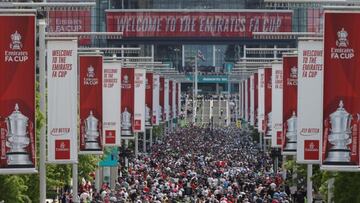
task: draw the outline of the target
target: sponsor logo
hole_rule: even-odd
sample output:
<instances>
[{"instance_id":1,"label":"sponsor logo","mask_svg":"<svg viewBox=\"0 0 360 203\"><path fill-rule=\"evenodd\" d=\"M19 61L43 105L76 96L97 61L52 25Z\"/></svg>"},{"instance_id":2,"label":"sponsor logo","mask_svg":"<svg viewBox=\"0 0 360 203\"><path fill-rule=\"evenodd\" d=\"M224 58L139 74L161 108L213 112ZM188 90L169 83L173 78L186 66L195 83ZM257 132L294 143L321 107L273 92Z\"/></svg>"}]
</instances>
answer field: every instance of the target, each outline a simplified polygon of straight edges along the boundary
<instances>
[{"instance_id":1,"label":"sponsor logo","mask_svg":"<svg viewBox=\"0 0 360 203\"><path fill-rule=\"evenodd\" d=\"M116 139L116 134L115 130L105 130L105 134L106 144L115 144L116 142L115 137Z\"/></svg>"},{"instance_id":2,"label":"sponsor logo","mask_svg":"<svg viewBox=\"0 0 360 203\"><path fill-rule=\"evenodd\" d=\"M29 57L28 55L29 55L27 51L22 51L23 45L21 41L22 38L21 34L17 31L15 31L10 37L11 41L9 45L10 50L5 50L5 62L12 62L19 63L27 61Z\"/></svg>"},{"instance_id":3,"label":"sponsor logo","mask_svg":"<svg viewBox=\"0 0 360 203\"><path fill-rule=\"evenodd\" d=\"M334 59L340 59L347 60L351 59L355 57L355 54L354 49L351 49L349 40L347 38L349 35L347 31L343 28L337 32L337 36L338 38L336 41L336 48L331 48L331 58Z\"/></svg>"},{"instance_id":4,"label":"sponsor logo","mask_svg":"<svg viewBox=\"0 0 360 203\"><path fill-rule=\"evenodd\" d=\"M91 64L87 69L86 77L84 79L84 85L88 85L93 86L98 84L98 77L97 79L95 73L95 69Z\"/></svg>"},{"instance_id":5,"label":"sponsor logo","mask_svg":"<svg viewBox=\"0 0 360 203\"><path fill-rule=\"evenodd\" d=\"M55 159L70 159L70 140L55 140Z\"/></svg>"},{"instance_id":6,"label":"sponsor logo","mask_svg":"<svg viewBox=\"0 0 360 203\"><path fill-rule=\"evenodd\" d=\"M50 132L51 135L54 136L59 136L64 135L70 133L70 128L53 128Z\"/></svg>"},{"instance_id":7,"label":"sponsor logo","mask_svg":"<svg viewBox=\"0 0 360 203\"><path fill-rule=\"evenodd\" d=\"M319 140L305 140L304 143L304 159L307 160L318 160L319 158Z\"/></svg>"},{"instance_id":8,"label":"sponsor logo","mask_svg":"<svg viewBox=\"0 0 360 203\"><path fill-rule=\"evenodd\" d=\"M130 81L129 80L129 76L128 75L124 75L122 80L122 84L121 84L123 89L131 89L131 84L129 83Z\"/></svg>"},{"instance_id":9,"label":"sponsor logo","mask_svg":"<svg viewBox=\"0 0 360 203\"><path fill-rule=\"evenodd\" d=\"M141 120L134 120L134 130L141 130Z\"/></svg>"}]
</instances>

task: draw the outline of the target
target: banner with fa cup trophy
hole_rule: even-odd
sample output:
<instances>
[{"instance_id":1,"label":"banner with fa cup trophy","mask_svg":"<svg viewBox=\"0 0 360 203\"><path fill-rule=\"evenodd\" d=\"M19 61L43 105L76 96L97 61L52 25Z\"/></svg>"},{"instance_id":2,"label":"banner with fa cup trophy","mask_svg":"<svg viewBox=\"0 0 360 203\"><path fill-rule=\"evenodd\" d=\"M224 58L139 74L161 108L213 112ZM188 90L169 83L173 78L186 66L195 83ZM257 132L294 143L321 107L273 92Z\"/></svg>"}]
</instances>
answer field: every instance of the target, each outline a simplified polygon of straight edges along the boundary
<instances>
[{"instance_id":1,"label":"banner with fa cup trophy","mask_svg":"<svg viewBox=\"0 0 360 203\"><path fill-rule=\"evenodd\" d=\"M134 82L135 68L122 68L121 73L121 105L121 118L121 137L122 139L133 138L134 108Z\"/></svg>"},{"instance_id":2,"label":"banner with fa cup trophy","mask_svg":"<svg viewBox=\"0 0 360 203\"><path fill-rule=\"evenodd\" d=\"M248 77L244 82L245 86L244 84L244 119L247 123L249 120L249 107L250 93L249 95L250 81Z\"/></svg>"},{"instance_id":3,"label":"banner with fa cup trophy","mask_svg":"<svg viewBox=\"0 0 360 203\"><path fill-rule=\"evenodd\" d=\"M153 108L154 110L153 103L153 98L154 74L150 72L147 72L146 75L146 88L145 103L146 101L145 108L145 125L146 127L150 127L157 121L153 120L156 119L153 115Z\"/></svg>"},{"instance_id":4,"label":"banner with fa cup trophy","mask_svg":"<svg viewBox=\"0 0 360 203\"><path fill-rule=\"evenodd\" d=\"M271 139L272 133L272 71L271 66L264 68L264 83L265 87L264 92L265 90L264 97L264 122L263 127L264 125L264 130L265 134L264 139Z\"/></svg>"},{"instance_id":5,"label":"banner with fa cup trophy","mask_svg":"<svg viewBox=\"0 0 360 203\"><path fill-rule=\"evenodd\" d=\"M359 170L359 138L360 132L359 128L360 120L360 85L359 81L360 75L360 71L359 67L360 61L360 43L359 39L360 31L360 13L356 13L337 11L325 12L324 43L324 78L323 101L323 125L322 148L322 168L329 170Z\"/></svg>"},{"instance_id":6,"label":"banner with fa cup trophy","mask_svg":"<svg viewBox=\"0 0 360 203\"><path fill-rule=\"evenodd\" d=\"M48 92L47 96L48 100L47 104L48 120L47 118L48 134L48 162L51 163L63 164L76 163L78 159L78 106L77 99L78 101L77 86L78 82L77 65L77 40L69 39L55 39L47 42L47 68L48 66L47 75Z\"/></svg>"},{"instance_id":7,"label":"banner with fa cup trophy","mask_svg":"<svg viewBox=\"0 0 360 203\"><path fill-rule=\"evenodd\" d=\"M135 83L134 90L134 120L133 131L136 132L145 132L145 110L146 112L145 105L145 96L146 70L144 69L135 69L135 74L134 85Z\"/></svg>"},{"instance_id":8,"label":"banner with fa cup trophy","mask_svg":"<svg viewBox=\"0 0 360 203\"><path fill-rule=\"evenodd\" d=\"M264 127L264 120L265 98L265 70L262 68L258 70L258 109L257 113L258 123L258 130L260 133L264 133L265 128Z\"/></svg>"},{"instance_id":9,"label":"banner with fa cup trophy","mask_svg":"<svg viewBox=\"0 0 360 203\"><path fill-rule=\"evenodd\" d=\"M102 90L103 72L102 68L103 64L103 57L100 55L79 55L80 82L80 128L79 153L84 154L101 154L103 150L103 125L103 108L102 110L103 103Z\"/></svg>"},{"instance_id":10,"label":"banner with fa cup trophy","mask_svg":"<svg viewBox=\"0 0 360 203\"><path fill-rule=\"evenodd\" d=\"M299 38L298 47L298 82L297 131L297 153L296 155L297 163L308 164L320 164L320 141L322 129L322 108L323 70L323 43L322 39L303 39Z\"/></svg>"},{"instance_id":11,"label":"banner with fa cup trophy","mask_svg":"<svg viewBox=\"0 0 360 203\"><path fill-rule=\"evenodd\" d=\"M160 103L160 76L158 75L153 75L153 84L152 91L153 89L153 94L152 99L153 97L152 106L152 117L153 125L159 125L159 121L161 116L160 111L160 107L159 109Z\"/></svg>"},{"instance_id":12,"label":"banner with fa cup trophy","mask_svg":"<svg viewBox=\"0 0 360 203\"><path fill-rule=\"evenodd\" d=\"M1 32L0 53L4 55L1 57L0 66L1 71L0 78L0 146L0 174L29 173L36 172L35 167L36 162L35 127L35 65L36 55L35 48L36 44L35 39L35 14L25 14L20 16L12 14L1 14L0 18Z\"/></svg>"},{"instance_id":13,"label":"banner with fa cup trophy","mask_svg":"<svg viewBox=\"0 0 360 203\"><path fill-rule=\"evenodd\" d=\"M120 118L121 112L121 62L108 62L103 64L103 94L102 92L103 98L103 106L103 142L104 146L121 146L121 122Z\"/></svg>"},{"instance_id":14,"label":"banner with fa cup trophy","mask_svg":"<svg viewBox=\"0 0 360 203\"><path fill-rule=\"evenodd\" d=\"M297 92L298 72L297 59L298 61L297 55L284 55L283 58L283 102L282 108L283 106L282 115L283 128L282 135L282 154L287 155L296 155L297 143Z\"/></svg>"},{"instance_id":15,"label":"banner with fa cup trophy","mask_svg":"<svg viewBox=\"0 0 360 203\"><path fill-rule=\"evenodd\" d=\"M272 66L272 118L271 127L272 136L271 147L276 148L281 148L282 144L282 134L283 107L282 109L283 103L283 68L281 63L273 63Z\"/></svg>"}]
</instances>

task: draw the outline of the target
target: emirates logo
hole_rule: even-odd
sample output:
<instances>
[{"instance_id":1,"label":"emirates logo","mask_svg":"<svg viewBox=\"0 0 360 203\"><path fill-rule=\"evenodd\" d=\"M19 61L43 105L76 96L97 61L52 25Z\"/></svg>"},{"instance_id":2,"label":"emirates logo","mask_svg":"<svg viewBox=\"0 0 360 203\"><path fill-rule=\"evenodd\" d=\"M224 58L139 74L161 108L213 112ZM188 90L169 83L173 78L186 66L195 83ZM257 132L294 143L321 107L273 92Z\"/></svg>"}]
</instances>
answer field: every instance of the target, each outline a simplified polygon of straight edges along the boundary
<instances>
[{"instance_id":1,"label":"emirates logo","mask_svg":"<svg viewBox=\"0 0 360 203\"><path fill-rule=\"evenodd\" d=\"M63 142L62 141L59 147L61 149L65 149L65 143Z\"/></svg>"},{"instance_id":2,"label":"emirates logo","mask_svg":"<svg viewBox=\"0 0 360 203\"><path fill-rule=\"evenodd\" d=\"M293 66L290 71L290 78L297 78L298 76L298 68L295 66Z\"/></svg>"},{"instance_id":3,"label":"emirates logo","mask_svg":"<svg viewBox=\"0 0 360 203\"><path fill-rule=\"evenodd\" d=\"M312 150L313 150L315 146L313 142L312 141L309 145L309 149Z\"/></svg>"},{"instance_id":4,"label":"emirates logo","mask_svg":"<svg viewBox=\"0 0 360 203\"><path fill-rule=\"evenodd\" d=\"M14 31L16 32L12 34L11 37L12 42L10 44L10 49L15 50L21 50L22 48L21 38L22 38L20 34L19 35L18 31Z\"/></svg>"},{"instance_id":5,"label":"emirates logo","mask_svg":"<svg viewBox=\"0 0 360 203\"><path fill-rule=\"evenodd\" d=\"M95 76L95 70L93 66L91 64L87 69L87 77L90 78L94 78Z\"/></svg>"},{"instance_id":6,"label":"emirates logo","mask_svg":"<svg viewBox=\"0 0 360 203\"><path fill-rule=\"evenodd\" d=\"M348 38L347 40L348 35L347 31L343 30L345 29L343 27L341 30L337 32L338 40L336 42L337 47L341 47L344 48L344 47L348 47L349 43Z\"/></svg>"}]
</instances>

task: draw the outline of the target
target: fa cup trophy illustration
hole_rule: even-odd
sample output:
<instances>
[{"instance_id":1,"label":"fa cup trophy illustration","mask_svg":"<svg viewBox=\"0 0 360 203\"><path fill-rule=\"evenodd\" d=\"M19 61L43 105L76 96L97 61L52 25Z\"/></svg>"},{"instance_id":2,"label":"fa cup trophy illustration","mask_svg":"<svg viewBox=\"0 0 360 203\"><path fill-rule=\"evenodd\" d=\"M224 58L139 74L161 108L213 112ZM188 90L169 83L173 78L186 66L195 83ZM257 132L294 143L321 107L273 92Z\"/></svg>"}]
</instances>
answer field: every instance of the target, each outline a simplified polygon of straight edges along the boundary
<instances>
[{"instance_id":1,"label":"fa cup trophy illustration","mask_svg":"<svg viewBox=\"0 0 360 203\"><path fill-rule=\"evenodd\" d=\"M297 145L297 118L295 113L294 111L292 115L287 121L287 130L286 135L287 139L285 148L283 149L286 151L296 151Z\"/></svg>"},{"instance_id":2,"label":"fa cup trophy illustration","mask_svg":"<svg viewBox=\"0 0 360 203\"><path fill-rule=\"evenodd\" d=\"M271 137L272 133L272 112L269 112L267 116L268 116L267 129L266 136Z\"/></svg>"},{"instance_id":3,"label":"fa cup trophy illustration","mask_svg":"<svg viewBox=\"0 0 360 203\"><path fill-rule=\"evenodd\" d=\"M30 143L29 132L27 131L28 123L28 118L20 112L18 104L15 104L15 108L11 115L6 118L6 123L8 132L6 138L6 145L10 150L6 153L7 157L7 163L9 167L18 167L30 165L34 165L30 159L30 155L26 149Z\"/></svg>"},{"instance_id":4,"label":"fa cup trophy illustration","mask_svg":"<svg viewBox=\"0 0 360 203\"><path fill-rule=\"evenodd\" d=\"M147 126L151 126L151 122L150 109L148 106L149 105L146 105L145 110L145 125Z\"/></svg>"},{"instance_id":5,"label":"fa cup trophy illustration","mask_svg":"<svg viewBox=\"0 0 360 203\"><path fill-rule=\"evenodd\" d=\"M131 115L128 111L126 106L123 113L122 111L122 126L121 124L122 128L122 135L129 136L132 134L131 131L131 125L132 127L131 120Z\"/></svg>"},{"instance_id":6,"label":"fa cup trophy illustration","mask_svg":"<svg viewBox=\"0 0 360 203\"><path fill-rule=\"evenodd\" d=\"M99 140L98 119L94 116L92 111L90 111L90 113L88 117L86 118L85 123L85 149L88 150L97 150L101 149L99 142Z\"/></svg>"},{"instance_id":7,"label":"fa cup trophy illustration","mask_svg":"<svg viewBox=\"0 0 360 203\"><path fill-rule=\"evenodd\" d=\"M345 110L344 105L342 99L339 103L339 106L336 111L330 114L330 122L331 126L330 133L328 137L328 142L332 145L328 151L326 160L324 161L327 163L344 163L351 164L350 149L348 146L352 142L351 137L351 124L352 116Z\"/></svg>"}]
</instances>

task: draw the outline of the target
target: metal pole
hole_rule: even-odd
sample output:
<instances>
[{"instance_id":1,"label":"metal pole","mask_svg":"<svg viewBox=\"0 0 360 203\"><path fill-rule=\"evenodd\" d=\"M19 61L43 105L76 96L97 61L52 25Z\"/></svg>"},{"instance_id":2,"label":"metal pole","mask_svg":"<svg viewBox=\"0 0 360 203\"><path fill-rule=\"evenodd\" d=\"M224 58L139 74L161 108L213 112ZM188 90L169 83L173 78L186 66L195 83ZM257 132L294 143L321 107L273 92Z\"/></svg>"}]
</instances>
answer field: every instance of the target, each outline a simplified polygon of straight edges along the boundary
<instances>
[{"instance_id":1,"label":"metal pole","mask_svg":"<svg viewBox=\"0 0 360 203\"><path fill-rule=\"evenodd\" d=\"M313 202L312 187L313 184L311 179L313 171L313 169L312 164L308 164L307 167L307 202L311 203Z\"/></svg>"},{"instance_id":2,"label":"metal pole","mask_svg":"<svg viewBox=\"0 0 360 203\"><path fill-rule=\"evenodd\" d=\"M129 140L127 139L125 139L125 148L127 151L129 144ZM128 162L128 158L129 157L125 156L125 165L128 169L129 163Z\"/></svg>"},{"instance_id":3,"label":"metal pole","mask_svg":"<svg viewBox=\"0 0 360 203\"><path fill-rule=\"evenodd\" d=\"M80 202L78 196L79 196L78 193L78 165L79 164L75 163L73 164L72 165L72 171L73 187L73 197L72 199L74 203Z\"/></svg>"},{"instance_id":4,"label":"metal pole","mask_svg":"<svg viewBox=\"0 0 360 203\"><path fill-rule=\"evenodd\" d=\"M330 178L328 181L328 201L326 202L331 203L333 202L332 198L333 200L333 188L335 180L334 178Z\"/></svg>"},{"instance_id":5,"label":"metal pole","mask_svg":"<svg viewBox=\"0 0 360 203\"><path fill-rule=\"evenodd\" d=\"M147 152L146 147L147 139L146 138L147 132L146 131L150 129L145 130L145 132L143 134L143 153L145 154Z\"/></svg>"},{"instance_id":6,"label":"metal pole","mask_svg":"<svg viewBox=\"0 0 360 203\"><path fill-rule=\"evenodd\" d=\"M152 147L153 141L153 130L151 127L150 132L150 152Z\"/></svg>"},{"instance_id":7,"label":"metal pole","mask_svg":"<svg viewBox=\"0 0 360 203\"><path fill-rule=\"evenodd\" d=\"M40 76L39 74L40 88L39 86L40 92L40 110L44 115L44 120L46 120L45 102L45 74L46 66L45 62L46 58L45 31L46 23L44 19L40 19L42 20L39 20L39 70ZM39 186L40 194L40 202L46 202L46 163L45 165L46 157L46 126L41 127L40 138L40 149L39 172L39 176L40 182Z\"/></svg>"},{"instance_id":8,"label":"metal pole","mask_svg":"<svg viewBox=\"0 0 360 203\"><path fill-rule=\"evenodd\" d=\"M260 151L261 150L263 149L263 139L262 141L263 137L263 133L259 133L260 138L259 136Z\"/></svg>"}]
</instances>

